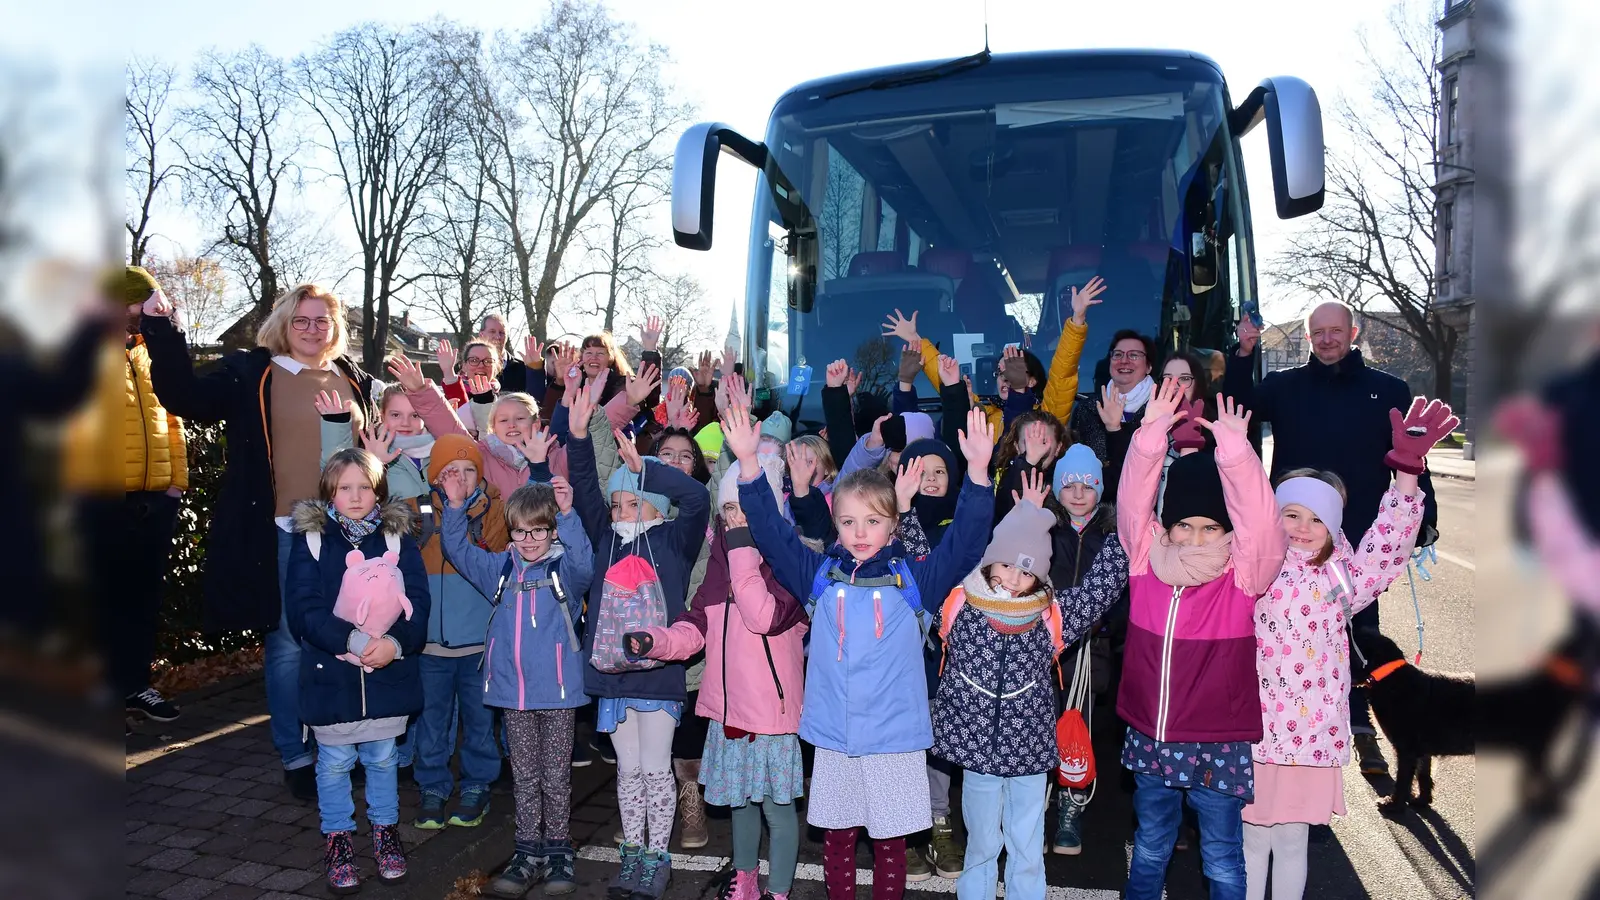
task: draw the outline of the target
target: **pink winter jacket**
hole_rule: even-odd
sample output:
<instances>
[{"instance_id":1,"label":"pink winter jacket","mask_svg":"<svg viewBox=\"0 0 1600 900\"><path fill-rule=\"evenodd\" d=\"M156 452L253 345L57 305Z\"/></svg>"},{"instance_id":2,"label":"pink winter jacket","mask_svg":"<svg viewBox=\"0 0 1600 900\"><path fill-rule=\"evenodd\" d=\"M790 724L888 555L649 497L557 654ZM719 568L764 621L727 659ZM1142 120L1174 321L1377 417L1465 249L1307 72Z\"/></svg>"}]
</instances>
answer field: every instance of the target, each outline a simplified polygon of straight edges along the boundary
<instances>
[{"instance_id":1,"label":"pink winter jacket","mask_svg":"<svg viewBox=\"0 0 1600 900\"><path fill-rule=\"evenodd\" d=\"M1553 579L1579 607L1595 614L1600 614L1600 549L1574 508L1571 495L1559 474L1554 472L1535 473L1529 484L1524 507L1532 540L1540 559Z\"/></svg>"},{"instance_id":2,"label":"pink winter jacket","mask_svg":"<svg viewBox=\"0 0 1600 900\"><path fill-rule=\"evenodd\" d=\"M421 416L428 431L436 439L446 434L471 435L437 384L429 380L421 391L407 391L407 396L417 414ZM476 440L484 462L483 479L495 486L503 497L510 497L511 493L528 482L528 470L508 464L491 453L486 440ZM631 421L634 408L629 405L625 394L620 393L605 406L607 416L614 428L622 428ZM567 477L566 447L556 446L551 448L548 461L553 475Z\"/></svg>"},{"instance_id":3,"label":"pink winter jacket","mask_svg":"<svg viewBox=\"0 0 1600 900\"><path fill-rule=\"evenodd\" d=\"M1118 535L1130 560L1130 612L1117 710L1122 719L1139 732L1161 742L1257 741L1262 735L1257 702L1253 613L1255 599L1267 590L1282 567L1288 539L1280 523L1275 497L1261 462L1243 436L1219 428L1215 456L1227 509L1233 524L1230 560L1222 575L1204 584L1179 588L1162 582L1150 568L1150 550L1163 531L1154 511L1168 445L1168 421L1142 424L1132 439L1120 479L1118 498Z\"/></svg>"},{"instance_id":4,"label":"pink winter jacket","mask_svg":"<svg viewBox=\"0 0 1600 900\"><path fill-rule=\"evenodd\" d=\"M803 638L808 628L802 606L765 572L759 552L749 544L748 530L736 528L731 549L720 532L714 539L705 581L690 607L669 627L648 629L654 642L648 657L668 661L684 660L705 649L706 663L695 712L706 719L754 734L797 734L802 706L805 664Z\"/></svg>"},{"instance_id":5,"label":"pink winter jacket","mask_svg":"<svg viewBox=\"0 0 1600 900\"><path fill-rule=\"evenodd\" d=\"M1312 553L1290 548L1279 576L1256 603L1255 626L1263 737L1252 749L1255 761L1280 765L1342 766L1350 759L1348 684L1350 676L1349 644L1344 611L1335 593L1334 565L1342 560L1347 567L1355 594L1350 603L1352 615L1373 603L1403 571L1419 534L1423 511L1423 492L1405 496L1392 484L1381 500L1378 515L1356 549L1340 533L1334 555L1321 567L1308 564Z\"/></svg>"}]
</instances>

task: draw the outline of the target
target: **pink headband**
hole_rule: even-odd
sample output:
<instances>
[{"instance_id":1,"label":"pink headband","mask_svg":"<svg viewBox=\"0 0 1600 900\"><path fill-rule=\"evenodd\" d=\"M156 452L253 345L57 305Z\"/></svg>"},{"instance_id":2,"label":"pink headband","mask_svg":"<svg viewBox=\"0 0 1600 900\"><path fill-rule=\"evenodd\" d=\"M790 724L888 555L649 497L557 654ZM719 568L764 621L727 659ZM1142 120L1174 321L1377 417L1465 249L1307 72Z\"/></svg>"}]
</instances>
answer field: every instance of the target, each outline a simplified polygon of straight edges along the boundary
<instances>
[{"instance_id":1,"label":"pink headband","mask_svg":"<svg viewBox=\"0 0 1600 900\"><path fill-rule=\"evenodd\" d=\"M1311 477L1296 477L1284 481L1275 491L1280 511L1289 504L1297 504L1311 511L1328 529L1331 535L1337 538L1342 525L1343 503L1336 489L1325 481Z\"/></svg>"}]
</instances>

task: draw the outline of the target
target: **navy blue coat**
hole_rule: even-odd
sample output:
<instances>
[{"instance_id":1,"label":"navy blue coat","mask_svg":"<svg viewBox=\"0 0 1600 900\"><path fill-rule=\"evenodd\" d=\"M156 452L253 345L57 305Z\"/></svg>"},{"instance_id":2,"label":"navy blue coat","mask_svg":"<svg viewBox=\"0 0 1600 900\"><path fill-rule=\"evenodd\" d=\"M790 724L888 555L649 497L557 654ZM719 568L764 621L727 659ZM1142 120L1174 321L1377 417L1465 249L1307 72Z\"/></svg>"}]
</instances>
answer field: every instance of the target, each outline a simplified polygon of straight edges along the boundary
<instances>
[{"instance_id":1,"label":"navy blue coat","mask_svg":"<svg viewBox=\"0 0 1600 900\"><path fill-rule=\"evenodd\" d=\"M359 548L369 560L387 551L386 533L400 534L399 568L414 612L409 620L402 616L387 633L399 642L403 656L367 674L359 667L336 657L346 652L353 625L335 617L333 611L346 569L345 557L354 547L327 515L324 503L301 500L294 512L295 535L288 562L286 593L289 632L301 645L299 704L301 721L308 725L329 725L420 713L423 703L419 661L426 639L430 600L425 569L419 549L411 536L412 513L404 502L385 505L381 527L362 541ZM310 552L305 533L321 530L322 546L317 559Z\"/></svg>"}]
</instances>

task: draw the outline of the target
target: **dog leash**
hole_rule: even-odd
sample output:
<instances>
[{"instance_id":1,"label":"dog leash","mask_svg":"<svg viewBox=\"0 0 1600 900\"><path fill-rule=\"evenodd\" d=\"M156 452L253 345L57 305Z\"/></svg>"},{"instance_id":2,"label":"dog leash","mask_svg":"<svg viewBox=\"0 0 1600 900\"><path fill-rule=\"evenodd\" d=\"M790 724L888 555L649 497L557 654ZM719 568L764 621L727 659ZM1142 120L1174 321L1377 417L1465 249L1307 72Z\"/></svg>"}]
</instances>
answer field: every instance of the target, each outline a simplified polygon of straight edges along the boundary
<instances>
[{"instance_id":1,"label":"dog leash","mask_svg":"<svg viewBox=\"0 0 1600 900\"><path fill-rule=\"evenodd\" d=\"M1438 564L1438 557L1434 544L1426 547L1419 547L1414 550L1407 562L1407 574L1414 610L1418 640L1418 651L1412 664L1420 665L1423 649L1425 627L1416 588L1416 578L1420 577L1425 583L1432 580L1428 566Z\"/></svg>"}]
</instances>

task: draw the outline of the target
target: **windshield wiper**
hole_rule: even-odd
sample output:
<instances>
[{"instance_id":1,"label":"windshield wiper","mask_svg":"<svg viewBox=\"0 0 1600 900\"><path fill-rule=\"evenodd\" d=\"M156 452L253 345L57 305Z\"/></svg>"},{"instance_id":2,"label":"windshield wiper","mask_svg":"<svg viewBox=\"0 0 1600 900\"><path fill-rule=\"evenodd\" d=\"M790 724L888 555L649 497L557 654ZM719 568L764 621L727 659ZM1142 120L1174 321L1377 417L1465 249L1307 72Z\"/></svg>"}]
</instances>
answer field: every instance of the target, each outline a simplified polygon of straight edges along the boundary
<instances>
[{"instance_id":1,"label":"windshield wiper","mask_svg":"<svg viewBox=\"0 0 1600 900\"><path fill-rule=\"evenodd\" d=\"M864 84L842 89L824 96L823 100L831 100L854 93L872 90L884 90L898 87L935 81L956 73L989 63L993 54L986 48L977 53L922 69L884 77Z\"/></svg>"}]
</instances>

